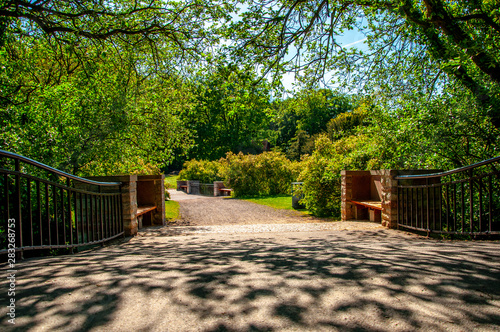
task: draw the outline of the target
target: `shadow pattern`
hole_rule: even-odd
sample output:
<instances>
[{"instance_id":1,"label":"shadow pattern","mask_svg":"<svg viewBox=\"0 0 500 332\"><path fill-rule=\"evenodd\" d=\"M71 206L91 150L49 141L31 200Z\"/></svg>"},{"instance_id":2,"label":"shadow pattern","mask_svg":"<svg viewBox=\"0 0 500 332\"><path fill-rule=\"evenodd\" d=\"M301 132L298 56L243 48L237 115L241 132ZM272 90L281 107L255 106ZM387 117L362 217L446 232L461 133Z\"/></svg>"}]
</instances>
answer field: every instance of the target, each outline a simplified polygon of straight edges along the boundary
<instances>
[{"instance_id":1,"label":"shadow pattern","mask_svg":"<svg viewBox=\"0 0 500 332\"><path fill-rule=\"evenodd\" d=\"M292 234L197 235L177 237L148 237L136 238L96 250L63 257L29 259L16 265L16 326L7 323L6 307L2 305L0 327L19 331L40 330L108 330L235 331L322 330L360 331L463 330L498 330L500 323L500 242L464 242L440 241L415 237L393 236L383 231L355 231ZM5 281L1 286L0 294L7 294L8 285Z\"/></svg>"}]
</instances>

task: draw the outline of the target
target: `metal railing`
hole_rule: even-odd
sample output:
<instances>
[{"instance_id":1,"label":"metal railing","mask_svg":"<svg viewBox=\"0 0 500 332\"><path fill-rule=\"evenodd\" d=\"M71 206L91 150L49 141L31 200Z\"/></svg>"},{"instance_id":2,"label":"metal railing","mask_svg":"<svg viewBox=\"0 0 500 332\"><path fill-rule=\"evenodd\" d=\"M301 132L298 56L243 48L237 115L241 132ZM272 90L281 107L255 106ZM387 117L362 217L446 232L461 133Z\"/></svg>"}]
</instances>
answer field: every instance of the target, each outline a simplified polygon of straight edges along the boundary
<instances>
[{"instance_id":1,"label":"metal railing","mask_svg":"<svg viewBox=\"0 0 500 332\"><path fill-rule=\"evenodd\" d=\"M122 207L120 182L98 182L72 175L20 155L6 151L0 150L0 254L11 253L13 248L16 252L37 249L50 249L73 248L101 243L123 235Z\"/></svg>"},{"instance_id":2,"label":"metal railing","mask_svg":"<svg viewBox=\"0 0 500 332\"><path fill-rule=\"evenodd\" d=\"M432 233L472 235L481 235L500 234L500 172L498 168L500 157L496 157L468 166L441 173L399 176L395 177L398 182L398 203L397 210L399 227Z\"/></svg>"}]
</instances>

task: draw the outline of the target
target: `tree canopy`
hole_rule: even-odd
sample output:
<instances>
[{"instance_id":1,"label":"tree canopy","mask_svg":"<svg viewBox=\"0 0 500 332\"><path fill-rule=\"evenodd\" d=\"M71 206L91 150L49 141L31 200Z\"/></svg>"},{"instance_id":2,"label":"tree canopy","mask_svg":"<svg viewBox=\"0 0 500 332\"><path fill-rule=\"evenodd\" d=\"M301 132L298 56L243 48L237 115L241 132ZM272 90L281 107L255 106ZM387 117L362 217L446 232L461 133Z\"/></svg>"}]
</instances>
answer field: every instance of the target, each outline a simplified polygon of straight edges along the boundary
<instances>
[{"instance_id":1,"label":"tree canopy","mask_svg":"<svg viewBox=\"0 0 500 332\"><path fill-rule=\"evenodd\" d=\"M365 91L376 92L395 101L394 97L408 92L425 94L429 97L441 90L443 81L456 80L472 94L480 106L487 111L496 128L500 126L499 88L500 84L500 52L498 47L500 40L499 0L454 1L434 0L319 0L315 1L285 0L255 1L243 1L247 8L241 15L243 21L234 23L232 32L236 42L235 49L245 53L254 61L262 63L265 71L279 73L289 69L295 71L306 79L322 79L328 71L333 71L341 83L350 83ZM367 52L353 48L345 48L337 42L337 36L356 28L366 35Z\"/></svg>"},{"instance_id":2,"label":"tree canopy","mask_svg":"<svg viewBox=\"0 0 500 332\"><path fill-rule=\"evenodd\" d=\"M309 154L319 156L318 146L333 145L329 150L347 155L328 158L342 161L342 167L438 167L459 166L498 154L500 121L500 0L445 1L441 0L267 0L187 0L177 1L155 0L142 1L132 0L38 0L32 1L0 0L0 148L22 153L68 171L85 174L160 170L175 161L182 162L186 156L210 159L221 158L227 152L258 152L263 139L269 141L290 158L298 160ZM302 88L284 99L272 90L286 71L296 72ZM360 31L366 38L361 47L346 47L337 38L348 31Z\"/></svg>"}]
</instances>

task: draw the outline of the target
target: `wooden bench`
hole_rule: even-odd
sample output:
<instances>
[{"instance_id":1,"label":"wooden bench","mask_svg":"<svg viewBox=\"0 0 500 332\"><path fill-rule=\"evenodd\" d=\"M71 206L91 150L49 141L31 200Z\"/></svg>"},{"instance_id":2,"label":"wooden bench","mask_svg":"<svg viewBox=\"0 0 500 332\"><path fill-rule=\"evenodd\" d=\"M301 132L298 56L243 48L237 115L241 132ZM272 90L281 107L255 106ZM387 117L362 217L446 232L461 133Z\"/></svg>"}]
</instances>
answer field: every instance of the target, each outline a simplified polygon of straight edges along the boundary
<instances>
[{"instance_id":1,"label":"wooden bench","mask_svg":"<svg viewBox=\"0 0 500 332\"><path fill-rule=\"evenodd\" d=\"M152 221L151 219L152 213L150 213L158 208L155 206L139 206L137 209L137 215L138 227L141 228L143 227L143 224L148 225L152 225Z\"/></svg>"},{"instance_id":2,"label":"wooden bench","mask_svg":"<svg viewBox=\"0 0 500 332\"><path fill-rule=\"evenodd\" d=\"M366 200L360 201L351 200L350 202L356 206L355 215L355 220L361 220L368 219L374 222L381 222L382 201L370 201ZM368 216L367 214L368 211Z\"/></svg>"},{"instance_id":3,"label":"wooden bench","mask_svg":"<svg viewBox=\"0 0 500 332\"><path fill-rule=\"evenodd\" d=\"M221 194L221 196L230 196L232 191L233 191L233 189L227 188L223 188L219 189L219 190Z\"/></svg>"}]
</instances>

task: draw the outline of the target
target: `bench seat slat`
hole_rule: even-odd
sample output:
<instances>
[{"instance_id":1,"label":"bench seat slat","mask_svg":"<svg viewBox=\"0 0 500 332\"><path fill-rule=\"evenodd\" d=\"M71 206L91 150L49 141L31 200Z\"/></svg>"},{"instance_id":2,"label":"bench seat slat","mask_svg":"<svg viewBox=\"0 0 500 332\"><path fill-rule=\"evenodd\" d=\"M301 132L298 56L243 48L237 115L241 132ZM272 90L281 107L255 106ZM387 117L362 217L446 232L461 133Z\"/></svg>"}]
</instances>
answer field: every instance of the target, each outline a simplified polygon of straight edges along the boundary
<instances>
[{"instance_id":1,"label":"bench seat slat","mask_svg":"<svg viewBox=\"0 0 500 332\"><path fill-rule=\"evenodd\" d=\"M151 211L155 210L158 207L154 206L139 206L137 209L137 216L140 216Z\"/></svg>"},{"instance_id":2,"label":"bench seat slat","mask_svg":"<svg viewBox=\"0 0 500 332\"><path fill-rule=\"evenodd\" d=\"M382 202L378 201L357 201L351 200L352 203L356 204L369 208L378 210L382 210Z\"/></svg>"}]
</instances>

